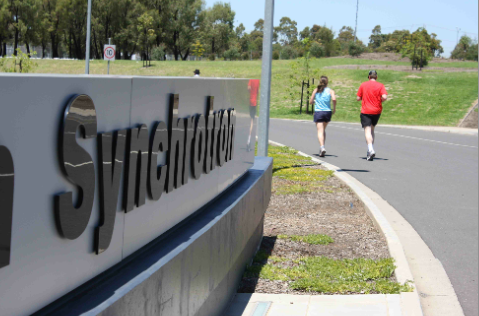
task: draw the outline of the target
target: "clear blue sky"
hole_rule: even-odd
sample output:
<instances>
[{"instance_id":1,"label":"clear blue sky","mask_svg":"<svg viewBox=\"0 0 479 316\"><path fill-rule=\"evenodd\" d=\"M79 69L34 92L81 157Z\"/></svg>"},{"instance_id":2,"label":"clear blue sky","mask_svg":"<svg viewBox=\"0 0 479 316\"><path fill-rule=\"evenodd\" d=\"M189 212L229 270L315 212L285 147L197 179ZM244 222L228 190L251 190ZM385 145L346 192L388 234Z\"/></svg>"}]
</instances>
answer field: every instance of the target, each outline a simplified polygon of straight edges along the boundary
<instances>
[{"instance_id":1,"label":"clear blue sky","mask_svg":"<svg viewBox=\"0 0 479 316\"><path fill-rule=\"evenodd\" d=\"M445 52L443 57L449 57L456 43L456 27L462 28L460 36L469 31L470 38L478 38L478 0L404 0L400 1L385 0L359 0L358 36L366 45L369 41L369 37L375 25L381 25L385 34L398 29L415 30L419 27L425 25L429 33L436 33L442 42ZM331 26L337 34L342 25L351 26L354 30L356 11L356 0L332 0L328 1L296 0L275 1L275 26L279 25L281 17L287 16L297 22L299 31L314 24ZM229 2L236 13L236 25L243 23L248 31L252 30L255 22L259 19L264 17L264 0L230 0L225 2ZM217 0L206 0L207 6L212 6Z\"/></svg>"}]
</instances>

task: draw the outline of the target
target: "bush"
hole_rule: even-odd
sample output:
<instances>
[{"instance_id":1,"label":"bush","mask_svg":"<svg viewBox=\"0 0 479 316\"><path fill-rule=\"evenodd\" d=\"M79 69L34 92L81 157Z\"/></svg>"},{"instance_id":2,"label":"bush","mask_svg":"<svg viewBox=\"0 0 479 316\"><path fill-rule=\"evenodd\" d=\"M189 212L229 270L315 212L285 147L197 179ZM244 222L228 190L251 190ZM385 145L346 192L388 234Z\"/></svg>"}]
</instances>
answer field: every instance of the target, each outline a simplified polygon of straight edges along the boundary
<instances>
[{"instance_id":1,"label":"bush","mask_svg":"<svg viewBox=\"0 0 479 316\"><path fill-rule=\"evenodd\" d=\"M165 52L163 47L159 46L154 48L153 47L151 54L151 59L153 60L160 61L164 60Z\"/></svg>"},{"instance_id":2,"label":"bush","mask_svg":"<svg viewBox=\"0 0 479 316\"><path fill-rule=\"evenodd\" d=\"M279 60L280 56L279 52L278 51L274 51L273 54L273 60Z\"/></svg>"},{"instance_id":3,"label":"bush","mask_svg":"<svg viewBox=\"0 0 479 316\"><path fill-rule=\"evenodd\" d=\"M242 60L250 60L250 53L246 52L242 53L241 56Z\"/></svg>"},{"instance_id":4,"label":"bush","mask_svg":"<svg viewBox=\"0 0 479 316\"><path fill-rule=\"evenodd\" d=\"M320 58L324 56L324 50L322 46L318 43L316 42L312 44L310 50L310 55L313 57Z\"/></svg>"},{"instance_id":5,"label":"bush","mask_svg":"<svg viewBox=\"0 0 479 316\"><path fill-rule=\"evenodd\" d=\"M261 55L257 52L253 52L252 56L253 60L257 60L261 58Z\"/></svg>"},{"instance_id":6,"label":"bush","mask_svg":"<svg viewBox=\"0 0 479 316\"><path fill-rule=\"evenodd\" d=\"M351 42L349 46L349 54L354 57L359 57L364 51L363 47L361 45L354 42Z\"/></svg>"},{"instance_id":7,"label":"bush","mask_svg":"<svg viewBox=\"0 0 479 316\"><path fill-rule=\"evenodd\" d=\"M242 56L236 47L232 47L224 53L224 56L225 60L228 59L232 60L236 60L240 58Z\"/></svg>"},{"instance_id":8,"label":"bush","mask_svg":"<svg viewBox=\"0 0 479 316\"><path fill-rule=\"evenodd\" d=\"M208 57L209 60L211 61L215 61L216 58L215 54L210 54Z\"/></svg>"},{"instance_id":9,"label":"bush","mask_svg":"<svg viewBox=\"0 0 479 316\"><path fill-rule=\"evenodd\" d=\"M298 56L298 52L293 48L289 46L284 46L280 53L280 58L283 59L289 60L290 59L296 59Z\"/></svg>"}]
</instances>

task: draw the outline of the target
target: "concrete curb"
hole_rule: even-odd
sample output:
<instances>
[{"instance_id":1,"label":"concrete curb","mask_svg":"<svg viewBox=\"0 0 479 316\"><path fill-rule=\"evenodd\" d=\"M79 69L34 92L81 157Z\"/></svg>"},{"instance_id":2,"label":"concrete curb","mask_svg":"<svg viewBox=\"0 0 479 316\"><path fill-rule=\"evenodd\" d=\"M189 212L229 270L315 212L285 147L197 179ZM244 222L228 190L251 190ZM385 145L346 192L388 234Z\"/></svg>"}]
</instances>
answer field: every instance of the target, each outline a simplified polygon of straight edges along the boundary
<instances>
[{"instance_id":1,"label":"concrete curb","mask_svg":"<svg viewBox=\"0 0 479 316\"><path fill-rule=\"evenodd\" d=\"M378 125L382 127L404 129L418 130L425 131L441 132L448 133L457 134L461 135L478 136L479 132L478 129L458 127L453 127L431 126L397 125L383 124ZM360 124L358 123L344 122L334 121L330 124L344 124L356 126L360 126ZM274 118L277 120L293 121L306 122L311 123L311 120L299 120Z\"/></svg>"},{"instance_id":2,"label":"concrete curb","mask_svg":"<svg viewBox=\"0 0 479 316\"><path fill-rule=\"evenodd\" d=\"M339 168L307 154L299 152L300 155L311 158L312 160L321 164L330 170L334 171L336 176L348 185L358 196L366 206L368 214L376 226L384 236L386 238L391 256L395 259L396 269L395 273L398 282L403 283L410 281L414 283L414 278L409 266L401 241L391 225L376 204L364 190L365 186L357 180ZM423 316L423 312L421 307L419 294L415 284L413 283L414 292L401 293L401 307L403 315L412 316ZM269 143L278 146L286 146L270 140Z\"/></svg>"}]
</instances>

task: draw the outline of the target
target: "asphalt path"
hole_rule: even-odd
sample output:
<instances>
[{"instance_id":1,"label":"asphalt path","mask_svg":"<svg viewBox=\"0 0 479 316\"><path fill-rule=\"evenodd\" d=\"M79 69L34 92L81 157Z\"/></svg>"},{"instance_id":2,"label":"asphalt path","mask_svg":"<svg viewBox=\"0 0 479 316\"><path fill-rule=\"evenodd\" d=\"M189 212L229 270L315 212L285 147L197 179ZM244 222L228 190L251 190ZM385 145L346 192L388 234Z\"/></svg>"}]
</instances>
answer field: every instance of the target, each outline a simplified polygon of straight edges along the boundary
<instances>
[{"instance_id":1,"label":"asphalt path","mask_svg":"<svg viewBox=\"0 0 479 316\"><path fill-rule=\"evenodd\" d=\"M439 132L424 131L377 126L375 148L378 156L372 163L366 160L367 147L360 124L332 123L327 127L326 157L322 159L342 169L376 192L398 210L407 221L412 225L443 265L454 287L466 315L471 316L478 316L478 141L478 137ZM271 119L269 139L287 145L311 155L318 155L319 147L314 123L297 121Z\"/></svg>"}]
</instances>

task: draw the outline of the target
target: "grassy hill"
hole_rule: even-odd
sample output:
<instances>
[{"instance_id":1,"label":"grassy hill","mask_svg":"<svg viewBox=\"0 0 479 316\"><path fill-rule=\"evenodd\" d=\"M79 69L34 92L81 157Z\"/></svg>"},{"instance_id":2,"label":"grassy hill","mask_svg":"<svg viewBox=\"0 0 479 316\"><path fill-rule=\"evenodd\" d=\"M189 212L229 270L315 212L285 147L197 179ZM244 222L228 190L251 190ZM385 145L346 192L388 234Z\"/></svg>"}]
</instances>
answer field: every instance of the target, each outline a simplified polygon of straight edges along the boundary
<instances>
[{"instance_id":1,"label":"grassy hill","mask_svg":"<svg viewBox=\"0 0 479 316\"><path fill-rule=\"evenodd\" d=\"M368 70L358 68L370 68L365 66L380 66L379 81L384 83L389 93L390 99L384 106L384 113L381 122L387 124L430 125L455 126L461 120L478 96L478 71L460 72L462 67L465 71L477 70L478 62L436 62L430 63L431 70L426 69L421 72L402 71L410 64L404 61L373 60L350 58L324 58L311 61L312 67L330 78L330 87L335 90L338 97L338 110L334 121L358 122L359 118L360 103L354 99L360 83L366 81ZM142 68L142 62L118 60L111 64L110 74L117 75L166 76L192 76L193 70L197 68L201 70L203 77L261 78L261 61L219 61L177 62L173 61L152 62L152 68ZM291 61L282 60L273 62L271 117L297 119L312 119L311 115L299 115L299 101L292 103L287 97L287 89L291 72ZM56 60L38 60L38 67L35 72L40 73L84 74L84 61ZM91 61L90 74L106 74L106 61ZM443 72L448 69L456 72ZM343 67L348 69L328 67Z\"/></svg>"}]
</instances>

